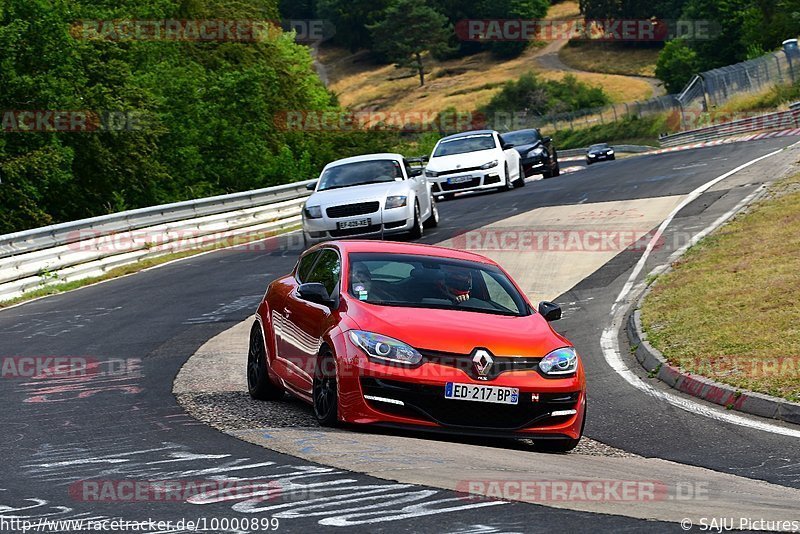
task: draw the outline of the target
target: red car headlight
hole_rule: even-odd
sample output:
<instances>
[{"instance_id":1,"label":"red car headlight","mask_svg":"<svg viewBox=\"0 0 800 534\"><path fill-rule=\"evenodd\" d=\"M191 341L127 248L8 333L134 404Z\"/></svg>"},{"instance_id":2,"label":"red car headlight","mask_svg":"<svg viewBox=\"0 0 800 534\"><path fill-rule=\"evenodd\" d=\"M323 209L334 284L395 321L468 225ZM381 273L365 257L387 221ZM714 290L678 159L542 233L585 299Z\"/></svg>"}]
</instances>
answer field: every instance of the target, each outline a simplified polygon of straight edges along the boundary
<instances>
[{"instance_id":1,"label":"red car headlight","mask_svg":"<svg viewBox=\"0 0 800 534\"><path fill-rule=\"evenodd\" d=\"M570 375L575 373L577 369L577 354L574 348L568 347L564 347L553 351L546 355L539 363L540 370L547 376L557 376Z\"/></svg>"},{"instance_id":2,"label":"red car headlight","mask_svg":"<svg viewBox=\"0 0 800 534\"><path fill-rule=\"evenodd\" d=\"M418 365L422 359L422 355L412 347L402 342L392 338L375 333L357 330L351 330L349 334L351 339L355 345L362 349L370 358L382 363L412 365Z\"/></svg>"}]
</instances>

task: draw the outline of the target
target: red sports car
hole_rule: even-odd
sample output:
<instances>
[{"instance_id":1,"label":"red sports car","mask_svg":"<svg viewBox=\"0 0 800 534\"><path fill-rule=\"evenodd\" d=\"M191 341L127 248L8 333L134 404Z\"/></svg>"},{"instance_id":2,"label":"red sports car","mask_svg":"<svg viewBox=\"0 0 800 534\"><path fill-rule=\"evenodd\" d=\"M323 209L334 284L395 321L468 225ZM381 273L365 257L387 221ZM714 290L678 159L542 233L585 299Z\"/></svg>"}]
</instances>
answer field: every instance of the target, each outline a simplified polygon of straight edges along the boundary
<instances>
[{"instance_id":1,"label":"red sports car","mask_svg":"<svg viewBox=\"0 0 800 534\"><path fill-rule=\"evenodd\" d=\"M536 311L507 273L493 261L472 253L418 244L356 240L329 242L312 247L301 256L293 272L271 283L260 305L250 335L247 373L249 394L256 399L278 400L286 391L312 404L319 423L328 426L341 422L421 429L448 433L532 438L541 449L569 451L580 441L585 421L586 389L582 363L571 343L553 330L547 322L561 317L559 306L543 301Z\"/></svg>"}]
</instances>

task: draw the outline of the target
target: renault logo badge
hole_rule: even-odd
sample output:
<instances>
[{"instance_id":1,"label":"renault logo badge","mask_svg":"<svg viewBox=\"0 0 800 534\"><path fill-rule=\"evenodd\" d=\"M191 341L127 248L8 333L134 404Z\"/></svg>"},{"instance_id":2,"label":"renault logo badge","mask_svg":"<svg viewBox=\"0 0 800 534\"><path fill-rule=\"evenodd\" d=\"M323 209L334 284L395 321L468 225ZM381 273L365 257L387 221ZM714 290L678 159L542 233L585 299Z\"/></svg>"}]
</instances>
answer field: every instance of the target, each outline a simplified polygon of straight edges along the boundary
<instances>
[{"instance_id":1,"label":"renault logo badge","mask_svg":"<svg viewBox=\"0 0 800 534\"><path fill-rule=\"evenodd\" d=\"M494 362L489 352L483 349L479 349L474 352L473 361L479 379L486 381Z\"/></svg>"}]
</instances>

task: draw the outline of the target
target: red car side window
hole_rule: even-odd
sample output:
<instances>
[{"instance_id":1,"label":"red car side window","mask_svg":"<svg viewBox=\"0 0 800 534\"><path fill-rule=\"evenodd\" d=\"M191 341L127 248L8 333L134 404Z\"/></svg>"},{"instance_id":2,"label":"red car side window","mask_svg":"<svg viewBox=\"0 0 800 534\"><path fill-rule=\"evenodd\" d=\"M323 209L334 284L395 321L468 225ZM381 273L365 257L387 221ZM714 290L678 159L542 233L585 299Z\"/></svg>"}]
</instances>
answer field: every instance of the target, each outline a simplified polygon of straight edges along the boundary
<instances>
[{"instance_id":1,"label":"red car side window","mask_svg":"<svg viewBox=\"0 0 800 534\"><path fill-rule=\"evenodd\" d=\"M323 249L312 271L308 276L307 282L317 282L322 284L328 292L329 295L333 296L339 281L341 267L338 253L331 249Z\"/></svg>"},{"instance_id":2,"label":"red car side window","mask_svg":"<svg viewBox=\"0 0 800 534\"><path fill-rule=\"evenodd\" d=\"M315 251L300 258L297 269L296 274L298 281L302 283L306 281L316 260L319 255L320 251Z\"/></svg>"}]
</instances>

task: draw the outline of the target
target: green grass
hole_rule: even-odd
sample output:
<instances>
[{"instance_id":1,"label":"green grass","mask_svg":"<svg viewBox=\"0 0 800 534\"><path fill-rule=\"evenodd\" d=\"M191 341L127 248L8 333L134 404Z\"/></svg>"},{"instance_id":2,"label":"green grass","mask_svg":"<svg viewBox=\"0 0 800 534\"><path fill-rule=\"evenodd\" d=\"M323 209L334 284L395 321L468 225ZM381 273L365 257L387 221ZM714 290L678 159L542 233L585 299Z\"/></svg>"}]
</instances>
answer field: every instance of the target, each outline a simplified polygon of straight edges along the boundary
<instances>
[{"instance_id":1,"label":"green grass","mask_svg":"<svg viewBox=\"0 0 800 534\"><path fill-rule=\"evenodd\" d=\"M643 304L642 319L650 343L663 352L669 362L691 373L699 374L736 387L800 401L800 304L797 299L800 286L800 174L775 186L771 195L695 246L676 264L671 272L660 277Z\"/></svg>"},{"instance_id":2,"label":"green grass","mask_svg":"<svg viewBox=\"0 0 800 534\"><path fill-rule=\"evenodd\" d=\"M248 235L228 241L173 253L143 259L135 263L120 266L112 269L102 275L68 282L50 282L56 277L48 273L42 273L42 288L31 290L18 297L0 302L0 309L8 307L23 302L50 295L62 293L104 281L135 273L145 269L212 250L258 241L279 235L272 233L260 233L252 236ZM283 233L292 231L300 227L296 226L286 229Z\"/></svg>"},{"instance_id":3,"label":"green grass","mask_svg":"<svg viewBox=\"0 0 800 534\"><path fill-rule=\"evenodd\" d=\"M603 124L598 124L587 128L558 130L552 133L544 131L545 135L552 135L555 141L556 147L562 149L585 147L595 143L607 142L618 144L633 144L653 146L658 146L658 134L667 131L666 115L655 115L644 118L626 117L619 121Z\"/></svg>"}]
</instances>

